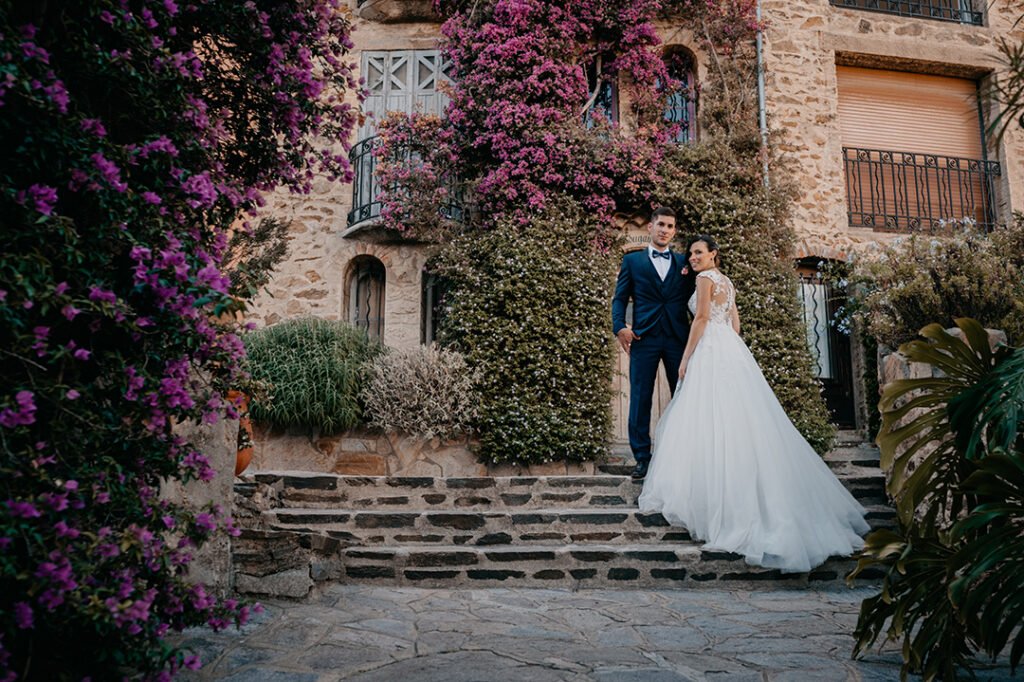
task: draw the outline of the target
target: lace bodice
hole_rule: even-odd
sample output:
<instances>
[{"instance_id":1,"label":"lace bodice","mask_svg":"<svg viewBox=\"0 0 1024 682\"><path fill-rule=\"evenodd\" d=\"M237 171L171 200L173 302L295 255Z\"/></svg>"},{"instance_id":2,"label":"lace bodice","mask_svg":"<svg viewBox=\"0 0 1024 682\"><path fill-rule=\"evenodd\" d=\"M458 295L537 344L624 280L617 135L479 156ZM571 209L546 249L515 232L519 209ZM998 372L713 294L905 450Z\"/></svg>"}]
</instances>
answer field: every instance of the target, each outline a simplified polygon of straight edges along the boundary
<instances>
[{"instance_id":1,"label":"lace bodice","mask_svg":"<svg viewBox=\"0 0 1024 682\"><path fill-rule=\"evenodd\" d=\"M730 324L732 309L735 304L735 292L734 287L730 280L718 270L707 270L697 274L698 281L702 278L710 279L712 283L710 309L710 323ZM695 315L697 308L697 292L695 291L688 303L689 311Z\"/></svg>"}]
</instances>

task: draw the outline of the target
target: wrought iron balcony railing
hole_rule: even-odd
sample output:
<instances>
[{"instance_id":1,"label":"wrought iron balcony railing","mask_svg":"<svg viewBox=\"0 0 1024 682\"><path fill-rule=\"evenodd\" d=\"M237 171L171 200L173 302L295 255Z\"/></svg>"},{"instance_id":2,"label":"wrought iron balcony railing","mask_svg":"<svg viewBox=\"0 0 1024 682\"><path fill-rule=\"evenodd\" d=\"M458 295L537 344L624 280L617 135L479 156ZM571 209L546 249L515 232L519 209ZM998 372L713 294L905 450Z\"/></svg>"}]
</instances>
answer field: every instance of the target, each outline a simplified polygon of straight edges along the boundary
<instances>
[{"instance_id":1,"label":"wrought iron balcony railing","mask_svg":"<svg viewBox=\"0 0 1024 682\"><path fill-rule=\"evenodd\" d=\"M980 0L829 0L833 6L865 10L911 17L916 17L982 26L983 21Z\"/></svg>"},{"instance_id":2,"label":"wrought iron balcony railing","mask_svg":"<svg viewBox=\"0 0 1024 682\"><path fill-rule=\"evenodd\" d=\"M384 189L377 176L377 151L381 145L378 135L359 141L350 149L349 158L354 173L353 186L353 199L352 208L348 214L347 223L350 227L366 221L373 221L380 217L382 205L380 197ZM457 183L449 181L445 183L448 190L448 200L441 208L441 213L449 219L459 222L463 220L465 202L461 189ZM387 188L393 192L402 190L398 186ZM416 163L410 155L407 160L411 163Z\"/></svg>"},{"instance_id":3,"label":"wrought iron balcony railing","mask_svg":"<svg viewBox=\"0 0 1024 682\"><path fill-rule=\"evenodd\" d=\"M382 189L376 174L376 157L375 150L379 148L380 142L378 136L372 136L353 145L349 153L350 162L354 173L353 186L353 197L352 208L349 212L347 222L349 227L362 222L378 218L381 210L381 203L379 199Z\"/></svg>"},{"instance_id":4,"label":"wrought iron balcony railing","mask_svg":"<svg viewBox=\"0 0 1024 682\"><path fill-rule=\"evenodd\" d=\"M995 204L995 178L1001 175L999 162L919 153L843 147L849 223L851 227L869 227L879 231L941 233L948 221L969 219L986 229L994 228L997 218Z\"/></svg>"}]
</instances>

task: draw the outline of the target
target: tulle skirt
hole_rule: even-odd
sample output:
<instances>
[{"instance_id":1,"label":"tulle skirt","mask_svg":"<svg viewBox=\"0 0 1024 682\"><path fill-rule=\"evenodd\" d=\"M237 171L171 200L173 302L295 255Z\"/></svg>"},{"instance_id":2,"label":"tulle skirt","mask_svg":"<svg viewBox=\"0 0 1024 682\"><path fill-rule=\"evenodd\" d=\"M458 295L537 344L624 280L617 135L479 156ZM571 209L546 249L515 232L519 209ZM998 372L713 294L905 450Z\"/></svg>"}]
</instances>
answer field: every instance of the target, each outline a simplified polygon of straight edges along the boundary
<instances>
[{"instance_id":1,"label":"tulle skirt","mask_svg":"<svg viewBox=\"0 0 1024 682\"><path fill-rule=\"evenodd\" d=\"M657 426L652 461L638 502L642 512L660 512L671 524L684 526L694 538L705 542L705 548L743 554L748 563L789 572L807 572L833 555L848 555L864 546L861 536L870 529L864 519L865 510L844 487L789 420L744 342L728 324L709 323L688 364L687 372Z\"/></svg>"}]
</instances>

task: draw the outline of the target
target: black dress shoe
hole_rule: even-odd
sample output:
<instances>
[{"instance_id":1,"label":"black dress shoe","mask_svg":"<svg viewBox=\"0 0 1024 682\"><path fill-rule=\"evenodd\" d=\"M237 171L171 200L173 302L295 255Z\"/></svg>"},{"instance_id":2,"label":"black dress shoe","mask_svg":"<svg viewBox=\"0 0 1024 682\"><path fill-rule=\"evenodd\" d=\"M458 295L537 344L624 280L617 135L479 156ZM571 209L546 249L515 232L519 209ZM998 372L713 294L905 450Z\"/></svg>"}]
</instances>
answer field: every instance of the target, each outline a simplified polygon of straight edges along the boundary
<instances>
[{"instance_id":1,"label":"black dress shoe","mask_svg":"<svg viewBox=\"0 0 1024 682\"><path fill-rule=\"evenodd\" d=\"M649 466L649 461L639 461L631 473L631 478L634 480L641 480L645 478L647 474Z\"/></svg>"}]
</instances>

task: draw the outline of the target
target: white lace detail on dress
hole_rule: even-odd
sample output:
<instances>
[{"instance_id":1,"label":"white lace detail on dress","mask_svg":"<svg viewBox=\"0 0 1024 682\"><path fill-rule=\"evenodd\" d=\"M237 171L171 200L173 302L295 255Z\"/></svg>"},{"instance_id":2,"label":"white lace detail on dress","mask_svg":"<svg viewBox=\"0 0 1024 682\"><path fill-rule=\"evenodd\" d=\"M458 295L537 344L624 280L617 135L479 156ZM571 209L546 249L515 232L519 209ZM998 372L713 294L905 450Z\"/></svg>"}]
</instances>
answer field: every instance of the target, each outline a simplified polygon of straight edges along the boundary
<instances>
[{"instance_id":1,"label":"white lace detail on dress","mask_svg":"<svg viewBox=\"0 0 1024 682\"><path fill-rule=\"evenodd\" d=\"M735 303L735 295L734 288L730 280L718 270L708 270L698 273L697 278L706 278L711 280L712 284L710 308L710 322L714 323L731 324L731 311ZM688 303L691 314L696 314L697 307L696 290Z\"/></svg>"}]
</instances>

